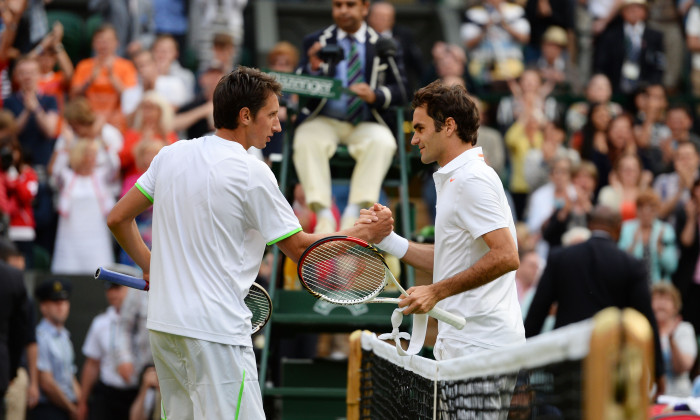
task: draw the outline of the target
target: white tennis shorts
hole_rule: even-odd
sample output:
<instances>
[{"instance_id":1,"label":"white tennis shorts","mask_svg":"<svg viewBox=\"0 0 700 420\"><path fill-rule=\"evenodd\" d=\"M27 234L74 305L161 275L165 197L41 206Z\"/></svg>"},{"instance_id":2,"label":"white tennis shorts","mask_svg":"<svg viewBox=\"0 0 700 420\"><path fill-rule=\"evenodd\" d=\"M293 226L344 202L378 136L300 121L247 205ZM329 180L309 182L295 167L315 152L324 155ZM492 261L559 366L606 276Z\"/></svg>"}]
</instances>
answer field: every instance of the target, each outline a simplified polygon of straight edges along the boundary
<instances>
[{"instance_id":1,"label":"white tennis shorts","mask_svg":"<svg viewBox=\"0 0 700 420\"><path fill-rule=\"evenodd\" d=\"M258 379L255 358L252 348L248 347L228 345L201 340L150 330L150 341L162 397L161 418L168 420L242 419L250 420L265 419Z\"/></svg>"}]
</instances>

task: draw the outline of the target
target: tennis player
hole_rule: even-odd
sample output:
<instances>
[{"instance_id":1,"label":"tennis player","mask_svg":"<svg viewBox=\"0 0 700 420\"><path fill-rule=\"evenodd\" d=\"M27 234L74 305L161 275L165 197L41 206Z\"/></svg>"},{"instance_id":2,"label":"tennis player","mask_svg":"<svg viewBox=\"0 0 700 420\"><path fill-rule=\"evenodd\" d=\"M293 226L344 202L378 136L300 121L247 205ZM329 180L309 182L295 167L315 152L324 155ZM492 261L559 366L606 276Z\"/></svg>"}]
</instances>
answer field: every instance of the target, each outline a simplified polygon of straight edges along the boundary
<instances>
[{"instance_id":1,"label":"tennis player","mask_svg":"<svg viewBox=\"0 0 700 420\"><path fill-rule=\"evenodd\" d=\"M523 323L517 297L514 271L519 267L515 228L511 213L501 181L495 171L485 163L482 147L476 146L479 123L478 110L463 87L444 85L437 81L417 91L412 102L414 135L411 143L419 147L422 162L426 164L437 162L441 168L434 174L437 197L435 235L435 245L410 242L393 232L378 244L380 248L393 254L417 268L433 273L432 285L411 287L399 306L405 308L404 313L426 313L435 306L465 317L467 321L465 328L459 330L443 322L438 322L439 332L434 350L436 359L443 360L490 349L523 343L525 339Z\"/></svg>"},{"instance_id":2,"label":"tennis player","mask_svg":"<svg viewBox=\"0 0 700 420\"><path fill-rule=\"evenodd\" d=\"M289 204L279 190L277 182L269 167L246 152L251 146L263 149L274 133L280 131L278 98L282 88L274 79L254 69L239 67L219 81L213 97L215 134L209 136L175 143L162 149L136 184L115 206L108 217L108 224L119 243L142 269L150 284L147 326L163 399L162 417L169 419L265 419L251 340L250 312L244 304L244 298L258 271L266 245L276 244L295 262L310 244L324 236L304 233ZM390 233L393 226L391 211L376 211L375 223L355 227L342 233L375 242ZM134 218L152 204L153 208L153 244L151 253L139 235Z\"/></svg>"}]
</instances>

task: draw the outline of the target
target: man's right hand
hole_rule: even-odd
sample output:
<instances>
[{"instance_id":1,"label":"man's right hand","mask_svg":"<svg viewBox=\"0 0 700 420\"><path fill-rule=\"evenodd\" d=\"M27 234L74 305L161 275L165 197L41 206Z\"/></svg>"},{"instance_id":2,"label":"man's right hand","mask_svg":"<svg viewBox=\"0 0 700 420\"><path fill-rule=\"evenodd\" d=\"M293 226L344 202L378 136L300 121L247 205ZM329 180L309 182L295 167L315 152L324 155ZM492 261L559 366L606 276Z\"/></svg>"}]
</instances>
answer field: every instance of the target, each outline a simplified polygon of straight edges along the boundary
<instances>
[{"instance_id":1,"label":"man's right hand","mask_svg":"<svg viewBox=\"0 0 700 420\"><path fill-rule=\"evenodd\" d=\"M322 63L324 62L319 58L318 53L322 47L319 42L316 42L308 49L307 54L311 71L315 72L319 70Z\"/></svg>"},{"instance_id":2,"label":"man's right hand","mask_svg":"<svg viewBox=\"0 0 700 420\"><path fill-rule=\"evenodd\" d=\"M355 225L358 226L366 226L368 229L368 241L372 243L378 243L393 231L393 224L394 220L390 208L377 203L376 202L373 207L369 209L362 209L360 212L360 216Z\"/></svg>"}]
</instances>

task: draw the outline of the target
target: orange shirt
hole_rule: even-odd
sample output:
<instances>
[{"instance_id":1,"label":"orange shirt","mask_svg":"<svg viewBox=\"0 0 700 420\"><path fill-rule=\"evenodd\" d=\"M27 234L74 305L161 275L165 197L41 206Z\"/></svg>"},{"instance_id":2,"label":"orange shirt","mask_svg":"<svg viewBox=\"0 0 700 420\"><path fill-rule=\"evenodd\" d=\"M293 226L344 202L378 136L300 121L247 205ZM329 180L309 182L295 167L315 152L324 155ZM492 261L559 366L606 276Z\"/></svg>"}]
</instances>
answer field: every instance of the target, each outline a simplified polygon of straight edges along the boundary
<instances>
[{"instance_id":1,"label":"orange shirt","mask_svg":"<svg viewBox=\"0 0 700 420\"><path fill-rule=\"evenodd\" d=\"M121 162L122 174L126 177L134 174L138 174L139 172L135 164L135 157L133 152L136 145L140 142L142 133L134 129L128 129L124 134L124 141L122 149L119 153L119 157ZM166 143L171 144L178 140L177 134L174 132L170 132L165 139ZM157 137L157 139L164 140L158 137Z\"/></svg>"},{"instance_id":2,"label":"orange shirt","mask_svg":"<svg viewBox=\"0 0 700 420\"><path fill-rule=\"evenodd\" d=\"M85 95L95 112L106 117L108 122L121 130L125 129L125 118L121 112L120 94L114 87L110 81L106 69L102 68L97 76L85 92ZM122 84L124 89L135 86L138 82L137 77L137 72L131 61L119 57L115 57L112 70L114 75ZM71 88L83 86L91 76L96 64L96 58L88 58L79 62L77 66L71 82Z\"/></svg>"},{"instance_id":3,"label":"orange shirt","mask_svg":"<svg viewBox=\"0 0 700 420\"><path fill-rule=\"evenodd\" d=\"M57 101L59 117L57 124L55 137L58 137L61 133L63 121L63 114L66 92L64 87L65 83L65 78L63 73L59 71L57 72L53 71L41 76L38 85L38 90L41 94L54 97Z\"/></svg>"}]
</instances>

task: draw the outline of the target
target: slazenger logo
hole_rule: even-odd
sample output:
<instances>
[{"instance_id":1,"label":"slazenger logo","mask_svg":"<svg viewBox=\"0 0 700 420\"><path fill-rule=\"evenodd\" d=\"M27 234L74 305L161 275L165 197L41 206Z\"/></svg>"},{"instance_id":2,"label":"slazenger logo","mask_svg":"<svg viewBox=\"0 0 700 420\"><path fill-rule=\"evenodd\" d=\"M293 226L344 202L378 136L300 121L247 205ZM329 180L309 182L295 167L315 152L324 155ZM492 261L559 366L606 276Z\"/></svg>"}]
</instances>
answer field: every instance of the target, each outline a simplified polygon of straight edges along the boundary
<instances>
[{"instance_id":1,"label":"slazenger logo","mask_svg":"<svg viewBox=\"0 0 700 420\"><path fill-rule=\"evenodd\" d=\"M457 178L450 178L450 180L448 181L452 182Z\"/></svg>"}]
</instances>

